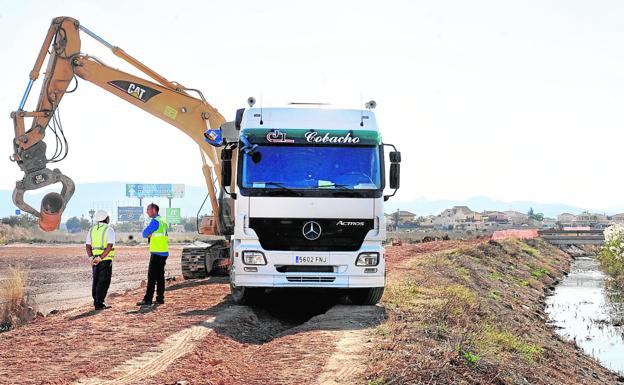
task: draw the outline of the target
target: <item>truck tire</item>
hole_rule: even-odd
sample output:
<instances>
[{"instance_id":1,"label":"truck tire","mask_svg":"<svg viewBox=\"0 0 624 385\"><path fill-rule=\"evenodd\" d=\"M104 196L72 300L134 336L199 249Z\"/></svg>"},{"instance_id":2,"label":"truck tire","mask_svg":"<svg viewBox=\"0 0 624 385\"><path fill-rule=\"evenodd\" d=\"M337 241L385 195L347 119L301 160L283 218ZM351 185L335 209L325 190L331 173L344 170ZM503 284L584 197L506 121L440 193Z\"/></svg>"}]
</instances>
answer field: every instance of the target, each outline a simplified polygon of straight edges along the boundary
<instances>
[{"instance_id":1,"label":"truck tire","mask_svg":"<svg viewBox=\"0 0 624 385\"><path fill-rule=\"evenodd\" d=\"M384 291L384 287L372 287L374 288L350 289L349 292L349 298L352 304L357 305L373 305L377 304L380 300L382 296Z\"/></svg>"},{"instance_id":2,"label":"truck tire","mask_svg":"<svg viewBox=\"0 0 624 385\"><path fill-rule=\"evenodd\" d=\"M262 288L238 287L230 283L230 290L232 299L235 304L240 305L253 305L257 303L264 293L265 290Z\"/></svg>"}]
</instances>

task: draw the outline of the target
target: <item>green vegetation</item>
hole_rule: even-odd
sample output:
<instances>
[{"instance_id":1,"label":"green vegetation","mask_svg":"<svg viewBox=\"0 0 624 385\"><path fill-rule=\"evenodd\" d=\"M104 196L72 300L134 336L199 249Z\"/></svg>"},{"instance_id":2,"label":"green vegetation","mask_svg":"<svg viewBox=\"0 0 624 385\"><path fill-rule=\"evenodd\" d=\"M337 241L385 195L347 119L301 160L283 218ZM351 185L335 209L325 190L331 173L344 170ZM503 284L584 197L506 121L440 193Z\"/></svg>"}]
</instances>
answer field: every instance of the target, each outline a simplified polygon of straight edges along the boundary
<instances>
[{"instance_id":1,"label":"green vegetation","mask_svg":"<svg viewBox=\"0 0 624 385\"><path fill-rule=\"evenodd\" d=\"M492 271L488 277L488 278L493 281L502 281L504 276L502 273L496 271Z\"/></svg>"},{"instance_id":2,"label":"green vegetation","mask_svg":"<svg viewBox=\"0 0 624 385\"><path fill-rule=\"evenodd\" d=\"M527 213L528 217L531 219L538 221L542 221L544 218L544 214L542 213L535 213L532 207L531 207Z\"/></svg>"},{"instance_id":3,"label":"green vegetation","mask_svg":"<svg viewBox=\"0 0 624 385\"><path fill-rule=\"evenodd\" d=\"M468 351L462 351L460 348L460 353L467 364L471 366L476 366L480 358L480 357L472 352Z\"/></svg>"},{"instance_id":4,"label":"green vegetation","mask_svg":"<svg viewBox=\"0 0 624 385\"><path fill-rule=\"evenodd\" d=\"M91 226L91 221L85 218L84 217L80 218L74 216L70 218L66 221L66 225L67 231L71 233L75 233L88 230Z\"/></svg>"},{"instance_id":5,"label":"green vegetation","mask_svg":"<svg viewBox=\"0 0 624 385\"><path fill-rule=\"evenodd\" d=\"M467 268L463 267L459 266L461 267L457 267L456 270L463 278L469 278L470 276L469 270Z\"/></svg>"},{"instance_id":6,"label":"green vegetation","mask_svg":"<svg viewBox=\"0 0 624 385\"><path fill-rule=\"evenodd\" d=\"M502 331L495 326L490 325L486 325L476 338L475 343L478 347L480 351L486 352L490 354L498 354L503 351L518 353L525 362L530 363L538 356L542 354L544 350L542 347L522 341L519 337L509 332Z\"/></svg>"},{"instance_id":7,"label":"green vegetation","mask_svg":"<svg viewBox=\"0 0 624 385\"><path fill-rule=\"evenodd\" d=\"M613 278L616 286L624 287L624 225L613 225L606 229L604 233L605 237L605 242L598 256L598 259L606 273Z\"/></svg>"},{"instance_id":8,"label":"green vegetation","mask_svg":"<svg viewBox=\"0 0 624 385\"><path fill-rule=\"evenodd\" d=\"M548 269L541 267L543 268L539 268L535 269L531 272L531 276L536 277L534 278L539 279L544 276L549 274L550 273Z\"/></svg>"},{"instance_id":9,"label":"green vegetation","mask_svg":"<svg viewBox=\"0 0 624 385\"><path fill-rule=\"evenodd\" d=\"M536 249L526 244L526 243L521 242L519 243L523 251L532 256L532 257L536 257L536 258L541 256L539 251Z\"/></svg>"},{"instance_id":10,"label":"green vegetation","mask_svg":"<svg viewBox=\"0 0 624 385\"><path fill-rule=\"evenodd\" d=\"M14 216L4 217L0 219L0 223L13 227L17 227L29 229L34 229L38 227L38 219L32 215L28 214L22 214L18 216Z\"/></svg>"}]
</instances>

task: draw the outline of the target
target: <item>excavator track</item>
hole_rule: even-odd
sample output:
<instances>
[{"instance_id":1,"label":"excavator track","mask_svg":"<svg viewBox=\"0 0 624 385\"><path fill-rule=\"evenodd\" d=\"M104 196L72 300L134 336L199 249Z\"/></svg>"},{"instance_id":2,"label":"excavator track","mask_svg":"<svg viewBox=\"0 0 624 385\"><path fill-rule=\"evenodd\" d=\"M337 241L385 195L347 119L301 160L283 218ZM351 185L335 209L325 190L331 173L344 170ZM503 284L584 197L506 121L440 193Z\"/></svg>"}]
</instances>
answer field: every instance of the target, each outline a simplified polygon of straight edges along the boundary
<instances>
[{"instance_id":1,"label":"excavator track","mask_svg":"<svg viewBox=\"0 0 624 385\"><path fill-rule=\"evenodd\" d=\"M229 261L227 257L227 247L222 243L219 242L214 244L208 244L190 245L183 248L181 259L181 268L184 279L196 279L205 278L214 275L221 275L228 270L229 265Z\"/></svg>"},{"instance_id":2,"label":"excavator track","mask_svg":"<svg viewBox=\"0 0 624 385\"><path fill-rule=\"evenodd\" d=\"M182 252L181 263L182 274L185 279L196 279L208 277L205 266L205 260L206 254L208 249L192 248L184 248Z\"/></svg>"}]
</instances>

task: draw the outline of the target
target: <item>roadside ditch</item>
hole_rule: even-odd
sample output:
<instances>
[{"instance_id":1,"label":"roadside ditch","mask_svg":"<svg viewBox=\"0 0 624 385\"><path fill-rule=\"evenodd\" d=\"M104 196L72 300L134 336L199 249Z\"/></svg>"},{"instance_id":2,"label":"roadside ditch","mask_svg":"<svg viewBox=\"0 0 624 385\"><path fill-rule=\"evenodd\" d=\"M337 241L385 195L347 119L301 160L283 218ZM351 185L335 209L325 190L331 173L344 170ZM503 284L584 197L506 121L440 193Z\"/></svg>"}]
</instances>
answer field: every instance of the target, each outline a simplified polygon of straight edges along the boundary
<instances>
[{"instance_id":1,"label":"roadside ditch","mask_svg":"<svg viewBox=\"0 0 624 385\"><path fill-rule=\"evenodd\" d=\"M571 260L569 255L539 239L525 241L511 240L487 241L479 244L405 260L403 267L391 275L383 302L388 312L388 321L376 328L366 377L361 380L371 385L415 383L458 384L466 383L497 384L574 384L595 385L624 383L624 378L604 368L594 359L586 355L573 343L562 338L547 324L548 318L545 312L545 298L569 271Z\"/></svg>"}]
</instances>

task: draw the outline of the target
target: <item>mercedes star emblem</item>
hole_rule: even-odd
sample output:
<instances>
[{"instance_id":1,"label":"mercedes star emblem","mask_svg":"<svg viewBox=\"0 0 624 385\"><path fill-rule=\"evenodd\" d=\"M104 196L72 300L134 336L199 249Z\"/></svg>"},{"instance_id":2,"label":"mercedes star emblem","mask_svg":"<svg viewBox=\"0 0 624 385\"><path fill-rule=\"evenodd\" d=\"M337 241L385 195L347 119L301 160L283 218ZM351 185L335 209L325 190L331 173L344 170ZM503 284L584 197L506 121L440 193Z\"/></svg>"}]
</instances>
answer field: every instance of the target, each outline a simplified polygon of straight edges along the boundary
<instances>
[{"instance_id":1,"label":"mercedes star emblem","mask_svg":"<svg viewBox=\"0 0 624 385\"><path fill-rule=\"evenodd\" d=\"M310 222L307 222L303 225L302 232L305 238L309 240L315 240L319 238L321 234L321 227L317 222L313 221L308 221Z\"/></svg>"}]
</instances>

